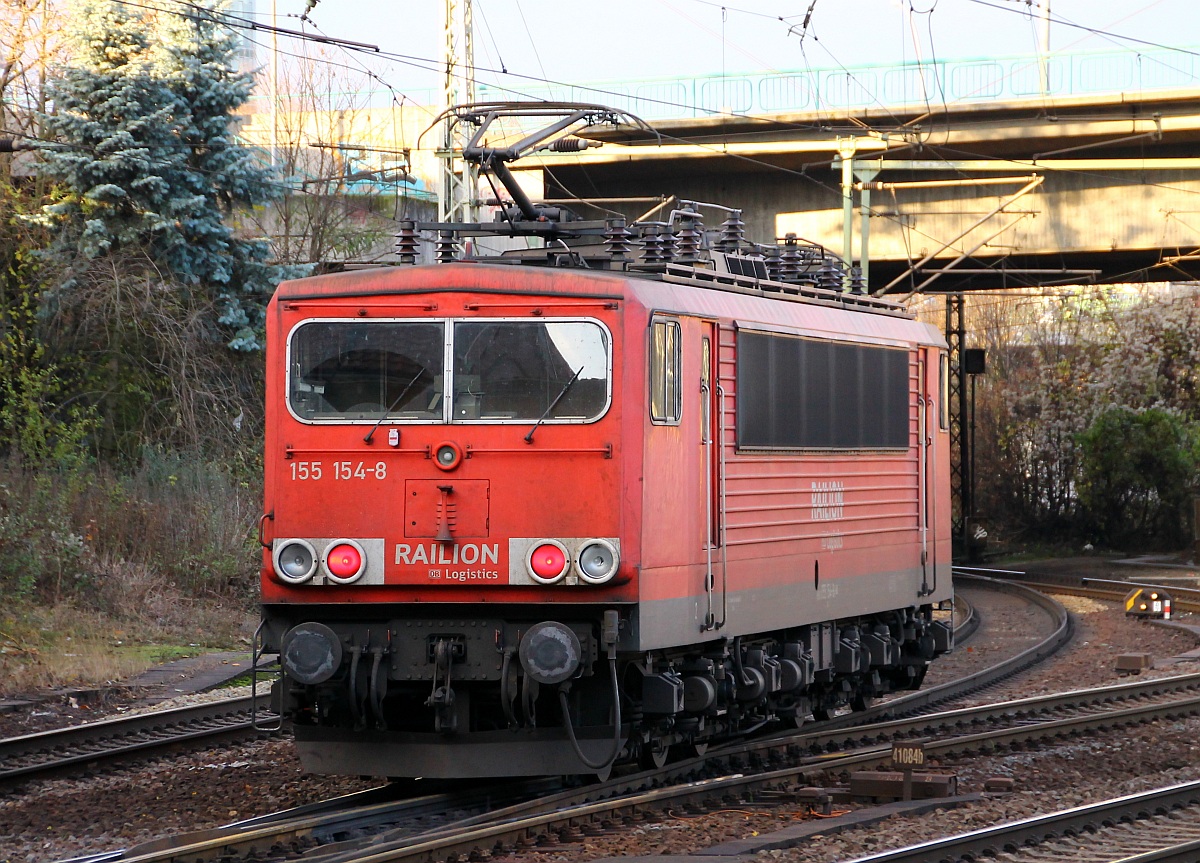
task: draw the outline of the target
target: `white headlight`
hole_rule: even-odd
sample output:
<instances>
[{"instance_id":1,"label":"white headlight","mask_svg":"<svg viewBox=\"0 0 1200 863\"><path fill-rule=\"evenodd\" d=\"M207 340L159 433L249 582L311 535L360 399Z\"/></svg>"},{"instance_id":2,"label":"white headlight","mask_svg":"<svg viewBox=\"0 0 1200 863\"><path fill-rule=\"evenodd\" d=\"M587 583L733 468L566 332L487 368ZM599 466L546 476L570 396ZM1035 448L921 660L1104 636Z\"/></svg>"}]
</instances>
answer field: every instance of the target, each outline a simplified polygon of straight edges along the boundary
<instances>
[{"instance_id":1,"label":"white headlight","mask_svg":"<svg viewBox=\"0 0 1200 863\"><path fill-rule=\"evenodd\" d=\"M619 563L619 553L613 544L603 539L592 539L582 544L576 559L576 565L580 578L589 584L602 584L612 579L616 573Z\"/></svg>"},{"instance_id":2,"label":"white headlight","mask_svg":"<svg viewBox=\"0 0 1200 863\"><path fill-rule=\"evenodd\" d=\"M278 543L273 554L273 563L276 574L282 581L292 584L299 584L309 580L315 573L318 561L314 547L305 539L289 539Z\"/></svg>"}]
</instances>

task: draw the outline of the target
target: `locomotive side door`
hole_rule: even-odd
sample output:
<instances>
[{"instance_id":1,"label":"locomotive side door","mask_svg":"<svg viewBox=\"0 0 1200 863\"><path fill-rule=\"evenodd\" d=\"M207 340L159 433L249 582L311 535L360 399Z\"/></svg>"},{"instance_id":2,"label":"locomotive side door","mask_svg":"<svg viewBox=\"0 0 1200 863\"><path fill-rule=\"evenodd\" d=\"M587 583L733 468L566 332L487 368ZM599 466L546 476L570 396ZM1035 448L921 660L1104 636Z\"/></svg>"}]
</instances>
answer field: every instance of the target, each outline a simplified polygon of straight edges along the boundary
<instances>
[{"instance_id":1,"label":"locomotive side door","mask_svg":"<svg viewBox=\"0 0 1200 863\"><path fill-rule=\"evenodd\" d=\"M701 443L703 464L701 473L704 479L705 517L704 547L705 555L705 590L707 597L707 610L703 626L708 631L721 628L725 624L726 592L724 546L722 529L724 522L724 458L723 393L719 376L719 328L717 322L704 322L702 326L701 351L700 408ZM718 588L718 569L720 573L720 583Z\"/></svg>"},{"instance_id":2,"label":"locomotive side door","mask_svg":"<svg viewBox=\"0 0 1200 863\"><path fill-rule=\"evenodd\" d=\"M947 382L947 365L945 353L930 347L920 347L918 351L919 369L919 491L922 579L921 596L935 592L937 583L938 510L938 499L939 431L946 428L947 404L945 399Z\"/></svg>"},{"instance_id":3,"label":"locomotive side door","mask_svg":"<svg viewBox=\"0 0 1200 863\"><path fill-rule=\"evenodd\" d=\"M922 584L919 595L923 596L929 593L928 585L930 562L929 550L930 492L932 462L930 448L932 441L929 424L933 401L929 386L928 349L919 345L917 350L918 370L917 410L918 414L918 506Z\"/></svg>"}]
</instances>

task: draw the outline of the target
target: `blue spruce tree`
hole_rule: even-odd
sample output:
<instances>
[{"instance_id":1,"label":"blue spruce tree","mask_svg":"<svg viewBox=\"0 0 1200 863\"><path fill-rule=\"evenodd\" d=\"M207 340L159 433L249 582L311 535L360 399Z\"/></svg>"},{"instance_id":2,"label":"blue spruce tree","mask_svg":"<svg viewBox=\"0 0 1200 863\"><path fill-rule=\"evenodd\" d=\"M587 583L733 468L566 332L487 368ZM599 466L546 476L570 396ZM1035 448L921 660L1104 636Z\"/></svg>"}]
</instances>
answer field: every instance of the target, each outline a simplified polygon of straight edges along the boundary
<instances>
[{"instance_id":1,"label":"blue spruce tree","mask_svg":"<svg viewBox=\"0 0 1200 863\"><path fill-rule=\"evenodd\" d=\"M251 76L234 70L235 37L219 22L219 2L208 0L147 17L142 11L111 0L81 0L75 8L72 40L76 47L75 60L47 85L54 109L44 120L52 143L44 149L45 175L61 183L64 197L44 210L45 219L57 230L58 248L70 250L86 262L108 254L143 253L184 290L200 292L214 303L218 326L230 348L259 350L265 304L278 281L301 273L270 263L267 241L237 237L228 220L237 208L263 204L277 197L280 186L253 151L234 140L234 112L251 93Z\"/></svg>"}]
</instances>

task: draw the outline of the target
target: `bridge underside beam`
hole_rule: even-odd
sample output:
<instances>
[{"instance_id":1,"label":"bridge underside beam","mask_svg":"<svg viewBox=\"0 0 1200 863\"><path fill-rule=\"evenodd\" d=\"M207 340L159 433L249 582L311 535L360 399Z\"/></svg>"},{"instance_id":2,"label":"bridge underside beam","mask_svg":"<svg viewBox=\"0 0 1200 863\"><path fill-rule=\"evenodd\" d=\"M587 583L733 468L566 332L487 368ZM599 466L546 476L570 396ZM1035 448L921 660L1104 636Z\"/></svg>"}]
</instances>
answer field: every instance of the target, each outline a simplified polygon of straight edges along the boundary
<instances>
[{"instance_id":1,"label":"bridge underside beam","mask_svg":"<svg viewBox=\"0 0 1200 863\"><path fill-rule=\"evenodd\" d=\"M1098 281L1191 280L1200 274L1200 90L1144 94L1103 94L1048 103L1040 99L991 105L941 106L936 115L907 115L876 109L838 116L829 113L764 117L725 116L660 124L668 148L618 132L594 134L609 143L582 156L546 154L544 179L548 198L632 196L652 189L698 202L713 201L742 208L748 235L760 241L792 233L840 253L844 244L844 216L838 148L854 138L855 165L876 170L868 210L871 291L890 283L930 253L935 256L888 291L903 294L941 272L929 290L944 292ZM1002 214L981 221L1013 188L986 183L1021 174L1045 176L1042 186ZM970 185L934 183L966 179ZM861 226L861 207L853 219ZM854 239L856 258L862 241Z\"/></svg>"}]
</instances>

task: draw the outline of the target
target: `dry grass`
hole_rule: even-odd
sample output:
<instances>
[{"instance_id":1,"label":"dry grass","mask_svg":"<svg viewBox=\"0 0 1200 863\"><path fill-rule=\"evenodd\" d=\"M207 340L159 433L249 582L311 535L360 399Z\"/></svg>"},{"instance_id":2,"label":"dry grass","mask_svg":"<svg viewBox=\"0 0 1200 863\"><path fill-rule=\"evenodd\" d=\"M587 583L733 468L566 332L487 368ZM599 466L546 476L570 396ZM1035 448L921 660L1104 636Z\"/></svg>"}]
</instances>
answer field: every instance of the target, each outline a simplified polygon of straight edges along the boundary
<instances>
[{"instance_id":1,"label":"dry grass","mask_svg":"<svg viewBox=\"0 0 1200 863\"><path fill-rule=\"evenodd\" d=\"M118 617L69 605L6 610L0 618L0 696L67 687L97 687L127 679L158 663L212 649L246 648L253 621L243 610L208 606L192 601L172 602L164 596L147 606L136 606L133 615ZM170 610L171 619L160 618L158 624L150 620L156 610Z\"/></svg>"},{"instance_id":2,"label":"dry grass","mask_svg":"<svg viewBox=\"0 0 1200 863\"><path fill-rule=\"evenodd\" d=\"M149 667L151 663L145 656L133 651L120 651L117 639L88 636L63 636L59 638L47 638L45 633L28 633L12 627L16 634L5 632L0 635L0 695L12 695L34 691L70 687L93 687L134 676ZM71 627L78 625L78 616L72 613L63 614L57 609L50 609L51 616L66 616Z\"/></svg>"}]
</instances>

